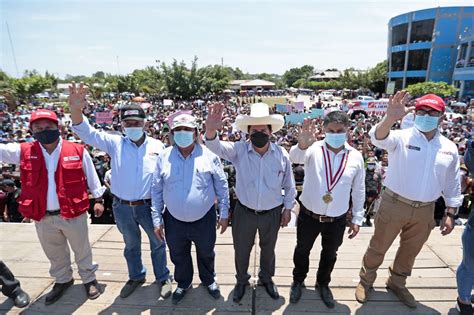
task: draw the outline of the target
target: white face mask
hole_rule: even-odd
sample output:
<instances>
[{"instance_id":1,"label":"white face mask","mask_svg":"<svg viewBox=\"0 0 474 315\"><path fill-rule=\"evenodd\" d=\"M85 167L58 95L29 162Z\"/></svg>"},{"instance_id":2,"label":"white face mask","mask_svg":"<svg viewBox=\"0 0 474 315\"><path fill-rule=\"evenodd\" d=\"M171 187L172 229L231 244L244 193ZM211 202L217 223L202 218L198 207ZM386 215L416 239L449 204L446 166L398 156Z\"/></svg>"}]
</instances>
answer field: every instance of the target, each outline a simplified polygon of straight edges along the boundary
<instances>
[{"instance_id":1,"label":"white face mask","mask_svg":"<svg viewBox=\"0 0 474 315\"><path fill-rule=\"evenodd\" d=\"M143 127L125 127L124 130L124 134L133 141L137 141L140 140L143 135Z\"/></svg>"}]
</instances>

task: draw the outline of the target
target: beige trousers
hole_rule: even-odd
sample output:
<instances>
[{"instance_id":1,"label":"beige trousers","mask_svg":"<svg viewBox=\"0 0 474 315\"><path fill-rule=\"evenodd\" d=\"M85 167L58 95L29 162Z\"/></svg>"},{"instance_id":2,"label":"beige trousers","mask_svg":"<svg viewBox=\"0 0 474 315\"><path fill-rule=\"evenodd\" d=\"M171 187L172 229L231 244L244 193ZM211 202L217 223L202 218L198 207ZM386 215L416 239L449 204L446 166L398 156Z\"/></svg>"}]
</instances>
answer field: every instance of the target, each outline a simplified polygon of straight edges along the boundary
<instances>
[{"instance_id":1,"label":"beige trousers","mask_svg":"<svg viewBox=\"0 0 474 315\"><path fill-rule=\"evenodd\" d=\"M400 243L393 263L389 268L389 280L392 285L401 288L405 287L406 283L406 278L411 275L415 259L430 235L431 230L435 227L434 212L435 203L422 207L416 208L395 199L384 193L381 202L379 210L376 215L375 220L375 230L370 242L369 246L363 258L362 265L360 272L360 280L363 285L367 287L372 287L377 275L377 270L383 262L386 253L396 238L400 233Z\"/></svg>"},{"instance_id":2,"label":"beige trousers","mask_svg":"<svg viewBox=\"0 0 474 315\"><path fill-rule=\"evenodd\" d=\"M87 212L79 216L71 219L65 219L58 215L54 216L46 216L40 221L35 221L35 224L39 240L44 252L49 260L51 265L50 270L50 275L55 278L56 283L65 283L71 281L73 274L69 246L70 246L74 254L79 273L83 283L87 283L96 279L95 275L98 265L93 263L91 247L89 242L87 220Z\"/></svg>"}]
</instances>

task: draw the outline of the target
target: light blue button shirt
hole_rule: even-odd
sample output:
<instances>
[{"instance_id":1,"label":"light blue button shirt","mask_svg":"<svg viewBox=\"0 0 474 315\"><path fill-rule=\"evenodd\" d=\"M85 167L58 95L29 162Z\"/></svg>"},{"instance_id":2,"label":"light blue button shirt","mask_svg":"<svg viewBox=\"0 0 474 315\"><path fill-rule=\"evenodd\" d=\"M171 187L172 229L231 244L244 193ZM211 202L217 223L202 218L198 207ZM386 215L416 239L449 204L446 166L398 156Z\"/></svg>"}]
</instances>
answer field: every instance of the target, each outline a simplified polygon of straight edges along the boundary
<instances>
[{"instance_id":1,"label":"light blue button shirt","mask_svg":"<svg viewBox=\"0 0 474 315\"><path fill-rule=\"evenodd\" d=\"M167 148L159 155L156 170L153 177L152 192L152 216L155 227L162 224L162 215L164 204L173 217L181 221L188 222L193 222L202 218L209 210L217 197L218 205L220 212L220 218L228 219L229 199L228 183L219 158L209 150L197 143L190 155L185 159L176 146Z\"/></svg>"},{"instance_id":2,"label":"light blue button shirt","mask_svg":"<svg viewBox=\"0 0 474 315\"><path fill-rule=\"evenodd\" d=\"M236 170L236 194L239 201L244 205L252 209L259 211L269 210L283 204L286 209L292 209L295 203L296 189L291 164L288 153L281 147L271 142L267 152L262 156L254 150L250 142L235 142L219 141L217 136L214 140L206 140L206 144L207 148L222 158L231 162L234 166ZM281 194L284 189L284 196Z\"/></svg>"},{"instance_id":3,"label":"light blue button shirt","mask_svg":"<svg viewBox=\"0 0 474 315\"><path fill-rule=\"evenodd\" d=\"M164 148L163 143L156 139L146 136L144 143L138 146L127 137L101 132L92 127L84 117L84 121L80 124L72 126L72 130L87 144L95 147L107 153L111 158L111 176L113 179L111 185L111 192L117 197L124 200L133 201L151 198L151 186L153 174L156 168L156 164L158 155Z\"/></svg>"}]
</instances>

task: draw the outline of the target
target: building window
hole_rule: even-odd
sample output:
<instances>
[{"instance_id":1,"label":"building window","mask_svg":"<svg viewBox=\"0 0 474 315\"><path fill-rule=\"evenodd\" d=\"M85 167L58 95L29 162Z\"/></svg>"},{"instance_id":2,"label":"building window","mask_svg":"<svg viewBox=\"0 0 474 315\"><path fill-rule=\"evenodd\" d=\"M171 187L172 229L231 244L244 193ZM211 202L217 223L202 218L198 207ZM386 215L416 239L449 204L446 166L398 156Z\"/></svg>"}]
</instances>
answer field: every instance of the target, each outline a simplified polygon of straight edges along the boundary
<instances>
[{"instance_id":1,"label":"building window","mask_svg":"<svg viewBox=\"0 0 474 315\"><path fill-rule=\"evenodd\" d=\"M460 50L459 57L456 63L456 68L461 68L465 66L466 62L466 57L468 45L469 44L465 43L460 46Z\"/></svg>"},{"instance_id":2,"label":"building window","mask_svg":"<svg viewBox=\"0 0 474 315\"><path fill-rule=\"evenodd\" d=\"M405 57L405 51L401 51L401 52L392 53L391 64L391 71L404 71Z\"/></svg>"},{"instance_id":3,"label":"building window","mask_svg":"<svg viewBox=\"0 0 474 315\"><path fill-rule=\"evenodd\" d=\"M474 42L471 42L471 46L470 55L468 58L468 62L467 66L470 67L474 67Z\"/></svg>"},{"instance_id":4,"label":"building window","mask_svg":"<svg viewBox=\"0 0 474 315\"><path fill-rule=\"evenodd\" d=\"M398 91L403 89L403 78L396 78L395 81L395 90Z\"/></svg>"},{"instance_id":5,"label":"building window","mask_svg":"<svg viewBox=\"0 0 474 315\"><path fill-rule=\"evenodd\" d=\"M428 19L430 20L425 20L413 22L412 25L410 37L410 43L427 42L432 42L434 24L435 20L433 19Z\"/></svg>"},{"instance_id":6,"label":"building window","mask_svg":"<svg viewBox=\"0 0 474 315\"><path fill-rule=\"evenodd\" d=\"M425 82L425 77L407 77L406 80L406 87L410 86L410 85L422 82Z\"/></svg>"},{"instance_id":7,"label":"building window","mask_svg":"<svg viewBox=\"0 0 474 315\"><path fill-rule=\"evenodd\" d=\"M404 24L398 25L393 27L392 30L392 46L401 45L406 44L407 42L408 22Z\"/></svg>"},{"instance_id":8,"label":"building window","mask_svg":"<svg viewBox=\"0 0 474 315\"><path fill-rule=\"evenodd\" d=\"M428 66L428 62L430 53L430 49L423 49L419 50L413 50L409 51L408 64L407 69L408 71L419 70L427 70Z\"/></svg>"}]
</instances>

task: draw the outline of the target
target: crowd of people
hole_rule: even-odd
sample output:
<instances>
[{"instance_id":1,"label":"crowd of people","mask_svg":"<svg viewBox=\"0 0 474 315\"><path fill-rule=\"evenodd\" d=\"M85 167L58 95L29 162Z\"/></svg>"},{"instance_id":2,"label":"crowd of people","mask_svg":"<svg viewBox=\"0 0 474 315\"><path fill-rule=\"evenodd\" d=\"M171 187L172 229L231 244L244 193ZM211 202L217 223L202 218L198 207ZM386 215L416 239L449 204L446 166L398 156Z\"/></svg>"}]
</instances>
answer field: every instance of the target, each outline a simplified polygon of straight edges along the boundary
<instances>
[{"instance_id":1,"label":"crowd of people","mask_svg":"<svg viewBox=\"0 0 474 315\"><path fill-rule=\"evenodd\" d=\"M272 279L275 269L275 246L279 229L290 224L291 212L297 210L297 244L293 257L294 265L290 302L297 303L309 268L309 254L315 240L320 234L322 246L316 285L326 306L333 309L334 299L329 285L337 254L347 224L352 238L357 236L360 226L373 224L372 216L376 213L374 235L364 256L355 298L362 304L368 299L379 267L387 250L400 232L403 238L395 261L390 268L388 286L408 307L416 307L416 301L406 287L406 279L410 274L417 255L435 225L440 225L443 235L449 234L454 226L469 216L473 182L463 157L471 145L474 105L458 108L454 114L446 115L446 101L432 94L412 100L408 93L400 92L391 98L386 114L347 116L347 102L323 102L312 96L313 106L325 109L325 116L291 125L258 97L214 97L201 101L180 101L169 107L152 98L145 102L117 99L98 101L87 100L87 91L82 85L70 87L69 110L49 104L44 110L23 104L12 110L3 105L0 109L2 124L0 149L2 166L0 204L5 222L35 222L41 244L52 265L50 270L57 283L46 297L46 304L55 303L73 282L69 253L52 241L60 237L71 244L88 297L92 300L100 295L88 238L78 238L87 233L86 212L90 213L91 223L115 223L123 236L129 279L119 294L124 299L144 282L146 271L141 260L140 226L144 229L149 239L154 273L163 299L171 296L174 304L181 302L192 282L191 242L195 244L200 278L212 297L220 298L220 291L215 279L214 265L215 225L219 224L222 234L231 224L235 251L236 285L232 299L239 303L249 282L248 265L255 234L259 232L261 252L259 280L271 297L276 299L280 296ZM461 282L457 307L465 311L468 284ZM178 288L172 293L172 278L166 264L166 248L174 265L174 278ZM96 113L113 112L111 123L98 122ZM462 282L471 278L472 266L464 263ZM423 184L416 187L405 180L418 175ZM53 220L58 215L74 223L66 226ZM413 115L412 125L399 123L407 115Z\"/></svg>"}]
</instances>

